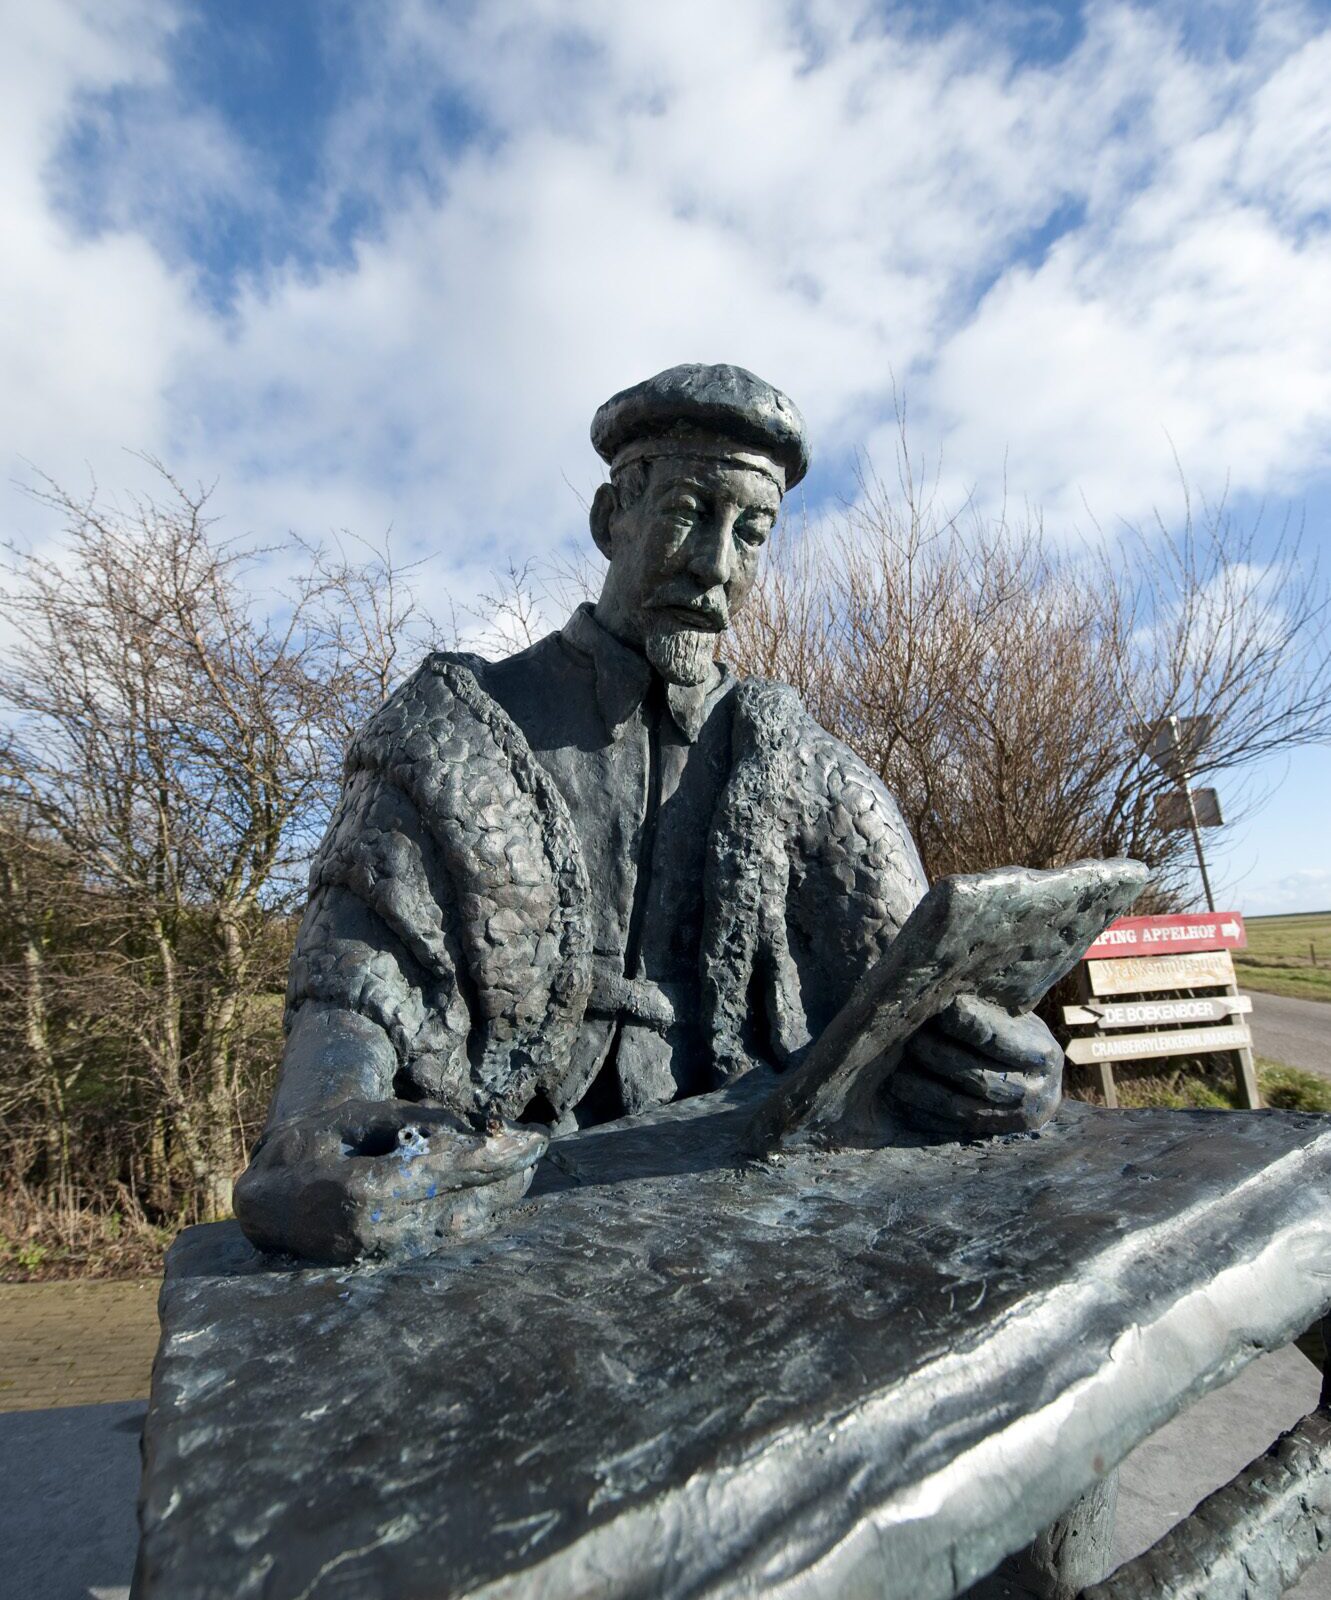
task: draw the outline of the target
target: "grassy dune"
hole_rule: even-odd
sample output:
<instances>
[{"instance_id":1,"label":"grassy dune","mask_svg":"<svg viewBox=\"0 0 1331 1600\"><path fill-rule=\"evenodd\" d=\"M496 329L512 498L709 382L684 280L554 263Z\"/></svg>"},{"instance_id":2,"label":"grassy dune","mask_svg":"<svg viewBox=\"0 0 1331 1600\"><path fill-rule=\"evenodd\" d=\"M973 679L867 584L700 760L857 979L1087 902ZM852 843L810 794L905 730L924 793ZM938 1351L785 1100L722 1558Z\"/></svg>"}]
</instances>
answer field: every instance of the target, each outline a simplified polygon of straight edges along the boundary
<instances>
[{"instance_id":1,"label":"grassy dune","mask_svg":"<svg viewBox=\"0 0 1331 1600\"><path fill-rule=\"evenodd\" d=\"M1239 987L1293 997L1331 1001L1331 912L1247 918L1248 949L1233 952Z\"/></svg>"}]
</instances>

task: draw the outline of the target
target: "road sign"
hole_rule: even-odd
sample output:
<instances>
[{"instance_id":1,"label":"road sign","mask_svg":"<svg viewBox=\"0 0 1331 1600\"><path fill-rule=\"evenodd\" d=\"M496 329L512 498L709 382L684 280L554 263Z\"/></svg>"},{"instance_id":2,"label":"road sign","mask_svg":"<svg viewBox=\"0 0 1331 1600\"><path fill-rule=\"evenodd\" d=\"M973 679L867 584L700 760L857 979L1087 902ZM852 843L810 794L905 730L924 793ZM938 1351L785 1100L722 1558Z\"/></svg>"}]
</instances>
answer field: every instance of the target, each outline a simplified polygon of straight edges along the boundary
<instances>
[{"instance_id":1,"label":"road sign","mask_svg":"<svg viewBox=\"0 0 1331 1600\"><path fill-rule=\"evenodd\" d=\"M1141 743L1145 754L1180 786L1184 824L1192 834L1207 907L1214 912L1215 900L1206 865L1201 832L1202 822L1193 809L1193 795L1190 789L1192 771L1212 732L1212 720L1209 716L1185 717L1169 715L1150 725L1134 725L1132 731ZM1219 825L1218 797L1213 795L1215 816Z\"/></svg>"},{"instance_id":2,"label":"road sign","mask_svg":"<svg viewBox=\"0 0 1331 1600\"><path fill-rule=\"evenodd\" d=\"M1141 744L1146 755L1165 772L1176 777L1191 768L1209 739L1213 725L1212 717L1204 715L1196 717L1165 717L1150 725L1134 724L1132 731Z\"/></svg>"},{"instance_id":3,"label":"road sign","mask_svg":"<svg viewBox=\"0 0 1331 1600\"><path fill-rule=\"evenodd\" d=\"M1063 1006L1063 1021L1070 1026L1092 1026L1104 1030L1158 1026L1186 1023L1223 1022L1232 1016L1251 1012L1252 1003L1248 995L1117 1002L1092 1001L1082 1005Z\"/></svg>"},{"instance_id":4,"label":"road sign","mask_svg":"<svg viewBox=\"0 0 1331 1600\"><path fill-rule=\"evenodd\" d=\"M1246 1024L1232 1024L1224 1026L1184 1029L1161 1033L1099 1035L1072 1040L1066 1050L1067 1058L1075 1063L1118 1062L1150 1058L1193 1055L1251 1048L1251 1036Z\"/></svg>"},{"instance_id":5,"label":"road sign","mask_svg":"<svg viewBox=\"0 0 1331 1600\"><path fill-rule=\"evenodd\" d=\"M1246 932L1242 915L1234 911L1122 918L1113 923L1087 950L1085 959L1091 961L1114 957L1173 954L1196 951L1211 951L1246 947Z\"/></svg>"},{"instance_id":6,"label":"road sign","mask_svg":"<svg viewBox=\"0 0 1331 1600\"><path fill-rule=\"evenodd\" d=\"M1106 1106L1118 1106L1114 1063L1218 1053L1232 1054L1241 1103L1253 1110L1261 1105L1249 1030L1239 1018L1251 1011L1251 1000L1237 993L1231 950L1247 945L1241 913L1212 912L1123 918L1110 925L1088 950L1080 967L1083 1003L1062 1008L1066 1025L1097 1030L1071 1041L1066 1051L1069 1062L1096 1066ZM1133 1028L1165 1031L1121 1032Z\"/></svg>"},{"instance_id":7,"label":"road sign","mask_svg":"<svg viewBox=\"0 0 1331 1600\"><path fill-rule=\"evenodd\" d=\"M1152 993L1160 991L1232 986L1236 982L1232 959L1228 950L1122 959L1099 959L1086 962L1084 967L1093 996L1109 996Z\"/></svg>"},{"instance_id":8,"label":"road sign","mask_svg":"<svg viewBox=\"0 0 1331 1600\"><path fill-rule=\"evenodd\" d=\"M1193 826L1193 816L1189 812L1187 795L1181 791L1163 793L1156 801L1155 818L1157 825L1167 831L1182 831ZM1200 787L1190 791L1197 827L1219 827L1224 825L1218 794L1214 787Z\"/></svg>"}]
</instances>

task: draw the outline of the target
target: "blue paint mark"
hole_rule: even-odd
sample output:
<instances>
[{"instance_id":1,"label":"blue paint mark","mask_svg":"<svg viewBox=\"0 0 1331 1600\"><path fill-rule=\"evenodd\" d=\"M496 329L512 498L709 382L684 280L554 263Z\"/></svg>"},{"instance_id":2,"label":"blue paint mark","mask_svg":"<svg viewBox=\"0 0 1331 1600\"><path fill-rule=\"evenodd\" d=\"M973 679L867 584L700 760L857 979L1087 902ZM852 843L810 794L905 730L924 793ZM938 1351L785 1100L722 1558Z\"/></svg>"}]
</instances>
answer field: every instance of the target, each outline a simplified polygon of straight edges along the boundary
<instances>
[{"instance_id":1,"label":"blue paint mark","mask_svg":"<svg viewBox=\"0 0 1331 1600\"><path fill-rule=\"evenodd\" d=\"M429 1140L418 1127L407 1127L399 1130L397 1154L405 1167L413 1160L429 1153Z\"/></svg>"}]
</instances>

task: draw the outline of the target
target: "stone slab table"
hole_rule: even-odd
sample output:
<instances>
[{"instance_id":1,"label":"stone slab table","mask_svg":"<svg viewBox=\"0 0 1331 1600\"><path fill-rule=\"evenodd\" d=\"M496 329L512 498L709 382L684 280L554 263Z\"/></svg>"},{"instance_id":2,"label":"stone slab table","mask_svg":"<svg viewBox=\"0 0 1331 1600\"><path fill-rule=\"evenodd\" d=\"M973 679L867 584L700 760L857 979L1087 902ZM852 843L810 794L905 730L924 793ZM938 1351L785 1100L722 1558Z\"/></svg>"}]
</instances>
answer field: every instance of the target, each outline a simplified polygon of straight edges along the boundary
<instances>
[{"instance_id":1,"label":"stone slab table","mask_svg":"<svg viewBox=\"0 0 1331 1600\"><path fill-rule=\"evenodd\" d=\"M528 1198L495 1234L410 1265L317 1270L266 1263L230 1223L186 1230L170 1252L145 1446L138 1600L267 1600L383 1596L401 1600L771 1595L952 1597L1032 1538L1182 1406L1310 1325L1331 1303L1331 1118L1291 1113L1109 1112L1069 1103L1047 1131L984 1144L792 1153L755 1163L739 1154L751 1110L729 1092L556 1141Z\"/></svg>"}]
</instances>

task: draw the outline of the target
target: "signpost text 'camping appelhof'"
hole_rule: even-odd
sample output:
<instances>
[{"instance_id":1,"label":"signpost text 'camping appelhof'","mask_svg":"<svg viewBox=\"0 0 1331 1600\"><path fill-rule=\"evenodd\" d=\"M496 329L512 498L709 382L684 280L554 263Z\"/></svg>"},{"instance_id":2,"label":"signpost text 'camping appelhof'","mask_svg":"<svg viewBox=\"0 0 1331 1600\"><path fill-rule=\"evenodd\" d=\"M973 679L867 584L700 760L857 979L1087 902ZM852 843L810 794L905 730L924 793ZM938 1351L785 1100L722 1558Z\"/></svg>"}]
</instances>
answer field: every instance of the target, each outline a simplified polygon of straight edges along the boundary
<instances>
[{"instance_id":1,"label":"signpost text 'camping appelhof'","mask_svg":"<svg viewBox=\"0 0 1331 1600\"><path fill-rule=\"evenodd\" d=\"M1159 955L1246 947L1246 932L1241 914L1236 912L1199 913L1122 918L1112 924L1087 950L1084 959L1093 960L1138 955Z\"/></svg>"}]
</instances>

